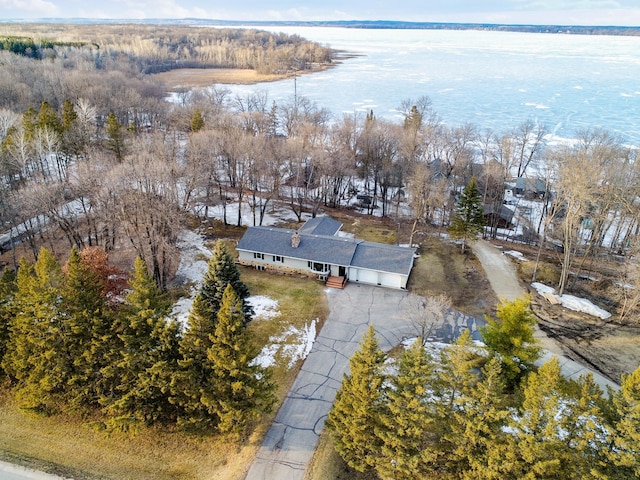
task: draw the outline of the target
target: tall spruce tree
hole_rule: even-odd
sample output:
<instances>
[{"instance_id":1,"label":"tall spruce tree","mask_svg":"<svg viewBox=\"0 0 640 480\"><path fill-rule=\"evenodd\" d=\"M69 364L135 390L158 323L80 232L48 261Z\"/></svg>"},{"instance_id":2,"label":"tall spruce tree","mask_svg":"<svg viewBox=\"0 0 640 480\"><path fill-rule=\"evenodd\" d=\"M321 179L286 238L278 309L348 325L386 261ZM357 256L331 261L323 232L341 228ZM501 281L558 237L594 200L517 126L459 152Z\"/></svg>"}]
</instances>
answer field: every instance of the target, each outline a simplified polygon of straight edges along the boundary
<instances>
[{"instance_id":1,"label":"tall spruce tree","mask_svg":"<svg viewBox=\"0 0 640 480\"><path fill-rule=\"evenodd\" d=\"M480 193L474 176L470 181L466 186L461 194L456 206L452 221L449 228L449 232L454 238L462 240L461 250L464 254L468 239L476 238L483 230L485 224L484 219Z\"/></svg>"},{"instance_id":2,"label":"tall spruce tree","mask_svg":"<svg viewBox=\"0 0 640 480\"><path fill-rule=\"evenodd\" d=\"M64 343L64 334L59 303L61 291L62 275L60 266L47 249L41 249L35 264L31 264L22 259L18 270L14 315L9 325L9 339L2 366L12 382L18 403L24 408L49 413L57 411L61 407L70 368L71 359L67 354Z\"/></svg>"},{"instance_id":3,"label":"tall spruce tree","mask_svg":"<svg viewBox=\"0 0 640 480\"><path fill-rule=\"evenodd\" d=\"M110 112L105 122L105 128L107 136L106 147L113 152L118 162L122 161L126 153L125 134L124 129L116 116L113 112Z\"/></svg>"},{"instance_id":4,"label":"tall spruce tree","mask_svg":"<svg viewBox=\"0 0 640 480\"><path fill-rule=\"evenodd\" d=\"M561 375L559 361L555 357L527 377L524 388L524 398L519 415L511 415L507 426L512 433L506 437L507 442L504 452L501 468L502 478L527 479L578 478L567 473L573 468L574 454L567 446L564 435L567 418L563 413L565 381Z\"/></svg>"},{"instance_id":5,"label":"tall spruce tree","mask_svg":"<svg viewBox=\"0 0 640 480\"><path fill-rule=\"evenodd\" d=\"M218 316L218 320L208 353L208 359L212 362L216 392L217 415L219 420L218 430L223 433L229 433L240 437L245 433L250 422L256 419L261 415L270 411L275 401L275 385L269 381L269 372L260 366L252 363L259 351L252 342L251 338L244 325L245 323L241 300L229 283L225 290Z\"/></svg>"},{"instance_id":6,"label":"tall spruce tree","mask_svg":"<svg viewBox=\"0 0 640 480\"><path fill-rule=\"evenodd\" d=\"M73 366L69 380L68 397L71 408L95 408L99 406L99 400L104 396L111 395L114 385L100 370L113 362L117 351L113 326L114 319L103 292L105 287L98 274L83 261L78 251L74 247L65 266L64 288L61 293L61 306L64 323L65 350L72 360Z\"/></svg>"},{"instance_id":7,"label":"tall spruce tree","mask_svg":"<svg viewBox=\"0 0 640 480\"><path fill-rule=\"evenodd\" d=\"M432 435L434 420L433 410L430 399L433 395L431 388L436 374L433 360L424 348L421 340L417 339L403 354L399 362L397 375L393 378L392 385L387 394L386 407L381 410L380 425L376 431L376 435L382 442L379 459L374 466L381 479L405 479L410 480L424 476L431 471L435 457L432 450L427 447L434 442Z\"/></svg>"},{"instance_id":8,"label":"tall spruce tree","mask_svg":"<svg viewBox=\"0 0 640 480\"><path fill-rule=\"evenodd\" d=\"M480 329L483 340L492 356L496 356L500 359L502 366L502 373L508 388L513 389L518 386L523 378L534 369L534 363L541 355L541 350L534 336L536 321L529 307L530 303L530 297L522 297L510 302L503 302L497 308L497 318L495 319L486 314L485 318L488 324Z\"/></svg>"},{"instance_id":9,"label":"tall spruce tree","mask_svg":"<svg viewBox=\"0 0 640 480\"><path fill-rule=\"evenodd\" d=\"M380 420L384 399L384 378L383 370L386 356L379 346L373 326L370 326L364 335L359 348L350 360L350 374L345 374L342 384L327 418L326 425L333 437L336 450L349 466L360 472L372 471L379 459L382 443L375 432L380 429Z\"/></svg>"},{"instance_id":10,"label":"tall spruce tree","mask_svg":"<svg viewBox=\"0 0 640 480\"><path fill-rule=\"evenodd\" d=\"M102 369L104 374L113 378L114 391L100 400L104 411L110 418L110 426L126 429L141 423L147 425L159 422L168 423L174 421L175 408L169 401L169 391L172 375L177 367L179 326L174 322L167 319L171 305L166 296L157 286L149 272L146 264L141 258L136 258L129 292L116 322L116 329L118 341L118 352L112 364Z\"/></svg>"},{"instance_id":11,"label":"tall spruce tree","mask_svg":"<svg viewBox=\"0 0 640 480\"><path fill-rule=\"evenodd\" d=\"M500 480L504 478L499 470L502 463L506 435L504 428L511 413L503 393L504 387L499 359L493 357L482 368L480 380L459 399L458 406L450 419L450 431L446 434L447 440L450 445L448 463L455 476L469 480Z\"/></svg>"},{"instance_id":12,"label":"tall spruce tree","mask_svg":"<svg viewBox=\"0 0 640 480\"><path fill-rule=\"evenodd\" d=\"M208 427L217 425L215 394L211 371L212 367L208 354L216 328L222 297L227 286L230 284L243 305L244 321L247 322L252 311L251 307L243 300L249 296L249 290L240 279L240 273L232 257L228 252L223 242L218 239L204 277L202 286L195 299L189 314L188 327L180 341L179 349L180 353L179 367L172 382L172 402L184 409L184 415L179 419L180 423L192 424L198 426Z\"/></svg>"},{"instance_id":13,"label":"tall spruce tree","mask_svg":"<svg viewBox=\"0 0 640 480\"><path fill-rule=\"evenodd\" d=\"M620 390L614 394L613 401L617 418L614 424L614 446L607 454L618 468L619 478L640 478L640 366L633 373L623 376Z\"/></svg>"},{"instance_id":14,"label":"tall spruce tree","mask_svg":"<svg viewBox=\"0 0 640 480\"><path fill-rule=\"evenodd\" d=\"M202 286L194 301L192 312L200 317L209 319L215 322L221 303L223 295L227 285L231 285L238 296L243 303L243 311L245 315L245 321L248 323L253 312L249 304L244 301L250 296L249 288L240 280L240 272L232 256L228 251L223 241L219 239L215 245L212 255L208 263L207 271L204 276Z\"/></svg>"},{"instance_id":15,"label":"tall spruce tree","mask_svg":"<svg viewBox=\"0 0 640 480\"><path fill-rule=\"evenodd\" d=\"M10 324L11 320L16 314L15 307L15 297L17 289L16 276L14 271L8 268L4 269L0 278L0 383L5 375L4 371L2 367L2 362L6 352L9 339Z\"/></svg>"},{"instance_id":16,"label":"tall spruce tree","mask_svg":"<svg viewBox=\"0 0 640 480\"><path fill-rule=\"evenodd\" d=\"M200 109L196 108L192 115L190 124L191 132L194 133L198 132L204 128L205 122Z\"/></svg>"}]
</instances>

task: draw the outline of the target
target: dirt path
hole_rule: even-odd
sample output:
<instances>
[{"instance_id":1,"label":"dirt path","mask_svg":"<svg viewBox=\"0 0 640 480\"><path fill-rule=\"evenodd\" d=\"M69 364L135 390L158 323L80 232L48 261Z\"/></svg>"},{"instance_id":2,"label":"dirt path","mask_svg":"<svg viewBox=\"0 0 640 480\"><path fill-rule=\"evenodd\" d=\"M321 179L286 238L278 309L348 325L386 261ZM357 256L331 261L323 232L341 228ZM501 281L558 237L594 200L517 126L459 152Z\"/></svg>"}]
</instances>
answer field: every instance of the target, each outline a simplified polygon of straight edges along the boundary
<instances>
[{"instance_id":1,"label":"dirt path","mask_svg":"<svg viewBox=\"0 0 640 480\"><path fill-rule=\"evenodd\" d=\"M527 294L526 290L520 281L513 265L500 250L485 240L479 239L472 243L472 250L482 265L493 289L500 300L511 301L518 297ZM562 372L567 378L574 378L589 373L593 374L595 380L605 392L608 385L616 389L620 387L596 371L585 366L565 356L560 344L547 336L545 332L537 328L535 336L539 341L544 350L543 356L537 364L541 364L556 356L560 361Z\"/></svg>"}]
</instances>

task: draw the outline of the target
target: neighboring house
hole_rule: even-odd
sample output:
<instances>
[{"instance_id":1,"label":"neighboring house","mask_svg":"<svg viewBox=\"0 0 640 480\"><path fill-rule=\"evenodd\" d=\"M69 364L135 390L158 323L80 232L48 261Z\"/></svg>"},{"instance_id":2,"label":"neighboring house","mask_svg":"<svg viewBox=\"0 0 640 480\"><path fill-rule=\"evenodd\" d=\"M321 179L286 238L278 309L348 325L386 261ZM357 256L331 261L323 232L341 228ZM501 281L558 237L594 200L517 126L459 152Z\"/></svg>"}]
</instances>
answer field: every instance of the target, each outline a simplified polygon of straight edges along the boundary
<instances>
[{"instance_id":1,"label":"neighboring house","mask_svg":"<svg viewBox=\"0 0 640 480\"><path fill-rule=\"evenodd\" d=\"M376 243L338 236L342 224L327 216L312 218L297 230L268 227L249 227L237 245L240 263L260 269L303 274L323 280L327 280L327 285L342 287L348 281L377 285L391 288L406 289L407 283L413 264L415 249Z\"/></svg>"},{"instance_id":2,"label":"neighboring house","mask_svg":"<svg viewBox=\"0 0 640 480\"><path fill-rule=\"evenodd\" d=\"M516 184L513 190L514 195L524 196L531 199L538 198L543 199L547 189L546 181L541 178L526 178L520 177L516 179Z\"/></svg>"},{"instance_id":3,"label":"neighboring house","mask_svg":"<svg viewBox=\"0 0 640 480\"><path fill-rule=\"evenodd\" d=\"M503 229L509 229L513 228L513 221L514 211L505 205L497 205L485 204L483 207L483 214L485 221L485 225Z\"/></svg>"}]
</instances>

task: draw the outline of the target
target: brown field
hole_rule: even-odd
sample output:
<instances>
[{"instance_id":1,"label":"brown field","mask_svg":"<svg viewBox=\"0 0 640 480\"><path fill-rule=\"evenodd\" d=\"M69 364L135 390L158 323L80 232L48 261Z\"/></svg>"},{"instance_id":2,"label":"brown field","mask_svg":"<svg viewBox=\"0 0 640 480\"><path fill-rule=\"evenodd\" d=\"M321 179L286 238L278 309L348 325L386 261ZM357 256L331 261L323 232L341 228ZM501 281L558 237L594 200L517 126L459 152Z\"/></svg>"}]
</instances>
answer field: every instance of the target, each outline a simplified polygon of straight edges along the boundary
<instances>
[{"instance_id":1,"label":"brown field","mask_svg":"<svg viewBox=\"0 0 640 480\"><path fill-rule=\"evenodd\" d=\"M172 70L151 75L151 76L166 84L173 89L181 87L204 87L216 84L252 84L280 80L288 77L287 75L261 74L254 70L225 68L184 68Z\"/></svg>"},{"instance_id":2,"label":"brown field","mask_svg":"<svg viewBox=\"0 0 640 480\"><path fill-rule=\"evenodd\" d=\"M183 88L205 87L217 84L240 84L245 85L276 81L294 77L295 76L318 72L329 67L327 66L320 66L314 69L282 74L266 74L260 73L255 70L232 68L188 68L176 69L151 75L151 77L156 79L167 85L172 89Z\"/></svg>"}]
</instances>

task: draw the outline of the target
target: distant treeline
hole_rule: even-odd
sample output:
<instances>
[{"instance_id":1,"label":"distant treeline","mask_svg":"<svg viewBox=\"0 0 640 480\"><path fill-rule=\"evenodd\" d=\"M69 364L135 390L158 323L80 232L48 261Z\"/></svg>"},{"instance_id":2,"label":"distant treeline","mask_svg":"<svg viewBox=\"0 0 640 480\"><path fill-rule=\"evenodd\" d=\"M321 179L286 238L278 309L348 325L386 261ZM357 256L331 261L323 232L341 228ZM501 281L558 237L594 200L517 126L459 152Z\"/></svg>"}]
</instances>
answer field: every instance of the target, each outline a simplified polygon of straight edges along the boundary
<instances>
[{"instance_id":1,"label":"distant treeline","mask_svg":"<svg viewBox=\"0 0 640 480\"><path fill-rule=\"evenodd\" d=\"M590 35L613 35L640 36L640 27L612 26L587 26L565 25L530 25L508 24L425 22L395 21L382 20L370 21L318 21L300 22L296 21L280 22L263 22L259 21L247 22L208 20L192 20L189 24L196 24L200 23L208 25L214 23L220 25L238 25L261 26L271 25L296 26L315 26L372 29L413 29L436 30L471 30L504 31L538 33L556 33ZM178 20L165 20L170 23Z\"/></svg>"},{"instance_id":2,"label":"distant treeline","mask_svg":"<svg viewBox=\"0 0 640 480\"><path fill-rule=\"evenodd\" d=\"M31 58L38 59L43 59L45 50L51 50L57 47L83 47L88 44L85 42L63 42L44 39L35 40L31 37L10 36L0 37L0 49ZM97 44L94 44L95 47L99 48Z\"/></svg>"},{"instance_id":3,"label":"distant treeline","mask_svg":"<svg viewBox=\"0 0 640 480\"><path fill-rule=\"evenodd\" d=\"M289 35L242 28L195 28L177 25L99 24L4 24L0 30L6 37L0 37L0 49L37 59L43 58L43 51L47 51L47 57L59 59L66 63L77 63L79 55L102 70L108 64L119 63L141 73L152 73L186 67L229 68L253 69L263 73L283 73L308 69L316 65L332 63L335 53L332 49L304 39L297 35ZM98 48L87 51L82 46L92 45Z\"/></svg>"}]
</instances>

